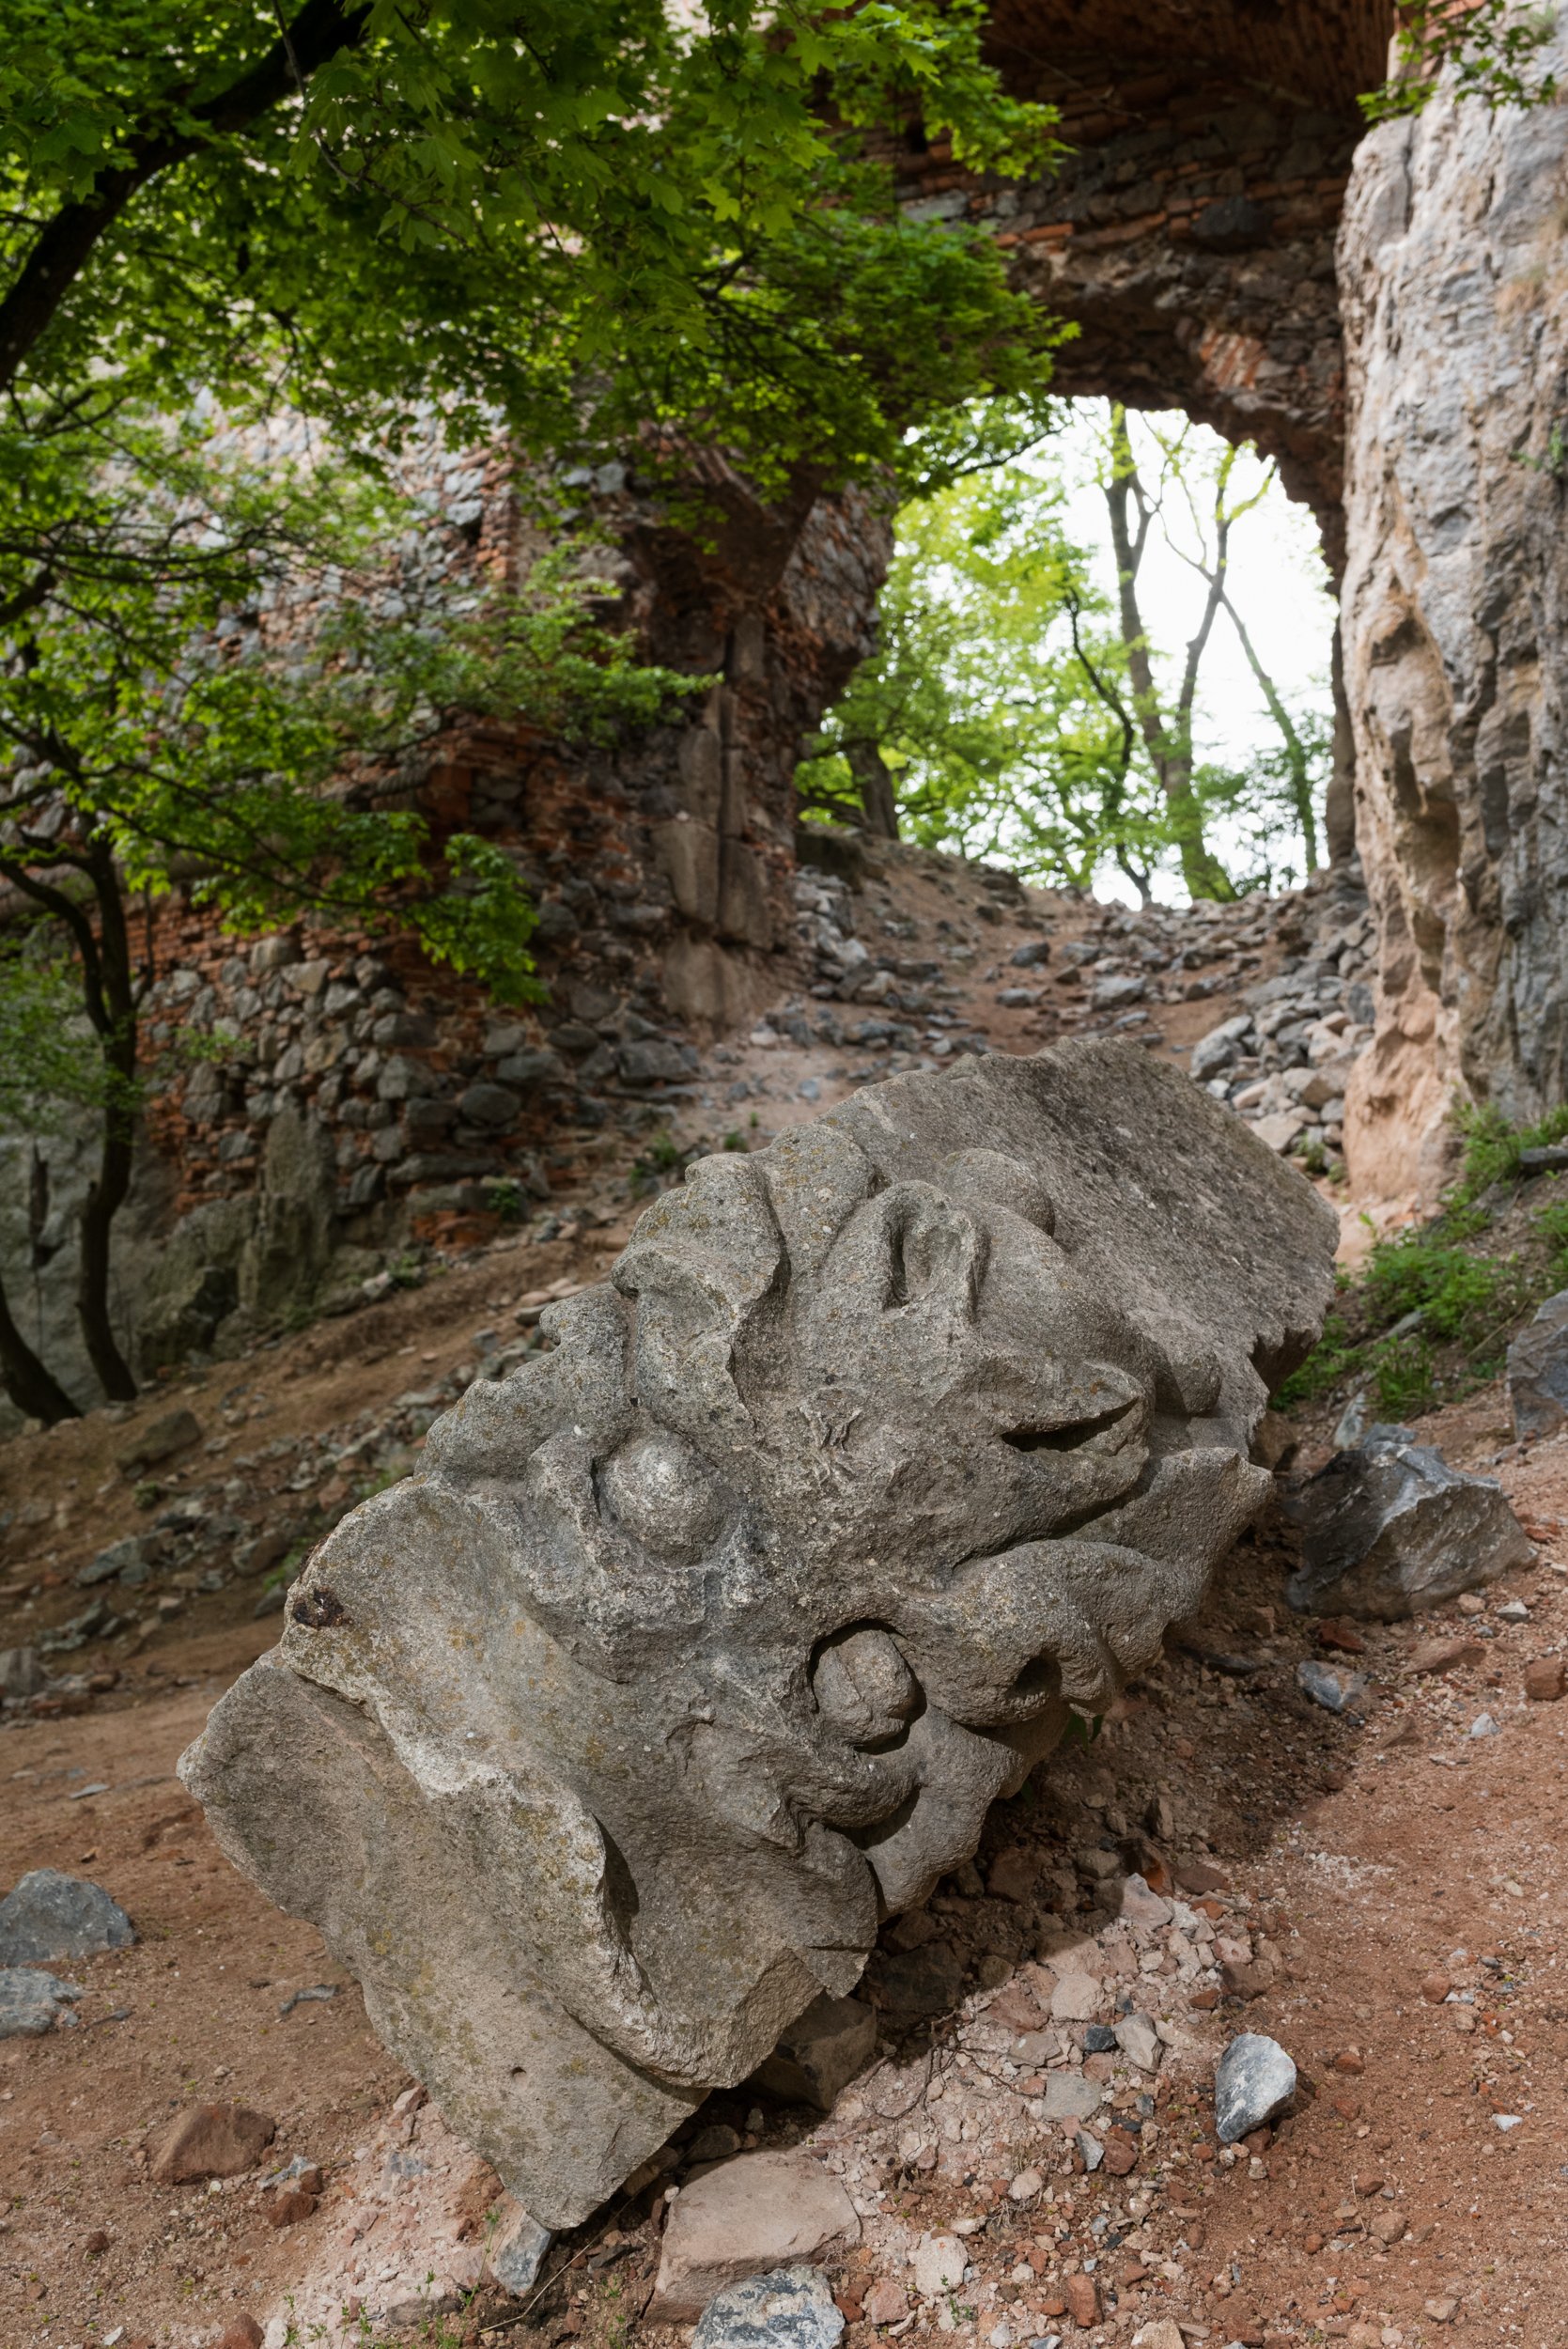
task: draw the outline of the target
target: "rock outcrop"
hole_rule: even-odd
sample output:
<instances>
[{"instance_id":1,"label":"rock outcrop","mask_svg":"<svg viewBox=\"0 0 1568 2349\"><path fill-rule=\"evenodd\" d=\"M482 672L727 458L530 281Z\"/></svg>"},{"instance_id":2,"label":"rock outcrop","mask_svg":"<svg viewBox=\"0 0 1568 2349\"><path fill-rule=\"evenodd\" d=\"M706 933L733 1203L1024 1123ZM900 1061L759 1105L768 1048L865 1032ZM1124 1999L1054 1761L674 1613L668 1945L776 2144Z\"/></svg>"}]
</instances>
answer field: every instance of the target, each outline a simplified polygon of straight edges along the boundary
<instances>
[{"instance_id":1,"label":"rock outcrop","mask_svg":"<svg viewBox=\"0 0 1568 2349\"><path fill-rule=\"evenodd\" d=\"M1490 111L1479 101L1454 104L1445 88L1419 117L1380 126L1358 148L1338 253L1349 397L1343 634L1346 681L1357 739L1358 841L1380 922L1379 1034L1351 1090L1347 1141L1353 1180L1362 1192L1436 1191L1447 1168L1446 1111L1455 1089L1518 1120L1561 1099L1568 1046L1568 839L1560 817L1568 716L1562 647L1568 626L1568 474L1563 400L1568 370L1568 260L1561 224L1568 185L1568 107ZM1568 64L1568 34L1560 19L1547 62Z\"/></svg>"},{"instance_id":2,"label":"rock outcrop","mask_svg":"<svg viewBox=\"0 0 1568 2349\"><path fill-rule=\"evenodd\" d=\"M354 1511L315 1553L289 1595L283 1641L225 1695L181 1766L226 1853L283 1906L311 1918L362 1982L372 2022L542 2222L577 2222L718 2084L743 2079L813 1999L854 1987L882 1916L916 1901L974 1848L987 1805L1154 1655L1269 1486L1247 1453L1269 1387L1311 1345L1329 1293L1335 1222L1305 1182L1187 1079L1133 1044L1092 1043L874 1086L758 1155L708 1158L644 1215L609 1283L552 1309L555 1349L503 1381L479 1382L429 1433L421 1472Z\"/></svg>"}]
</instances>

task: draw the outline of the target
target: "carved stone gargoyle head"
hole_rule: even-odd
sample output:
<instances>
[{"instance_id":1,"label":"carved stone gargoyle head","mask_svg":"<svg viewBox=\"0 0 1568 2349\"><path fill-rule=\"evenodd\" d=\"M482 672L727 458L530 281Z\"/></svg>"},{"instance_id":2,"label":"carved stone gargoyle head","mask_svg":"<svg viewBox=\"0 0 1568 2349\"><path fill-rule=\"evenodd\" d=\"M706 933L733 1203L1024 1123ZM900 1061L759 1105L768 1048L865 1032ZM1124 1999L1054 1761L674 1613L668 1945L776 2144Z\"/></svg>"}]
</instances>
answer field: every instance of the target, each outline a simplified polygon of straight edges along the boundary
<instances>
[{"instance_id":1,"label":"carved stone gargoyle head","mask_svg":"<svg viewBox=\"0 0 1568 2349\"><path fill-rule=\"evenodd\" d=\"M708 1158L644 1214L608 1284L551 1310L553 1350L469 1392L429 1433L420 1471L351 1513L316 1551L289 1595L283 1641L226 1694L180 1766L229 1856L283 1906L311 1918L363 1984L371 2022L539 2219L579 2221L715 2086L746 2077L817 1992L852 1988L886 1914L918 1902L976 1846L986 1807L1157 1652L1269 1486L1247 1454L1270 1385L1311 1344L1330 1290L1335 1221L1305 1183L1183 1076L1135 1046L1090 1044L887 1081L753 1156Z\"/></svg>"}]
</instances>

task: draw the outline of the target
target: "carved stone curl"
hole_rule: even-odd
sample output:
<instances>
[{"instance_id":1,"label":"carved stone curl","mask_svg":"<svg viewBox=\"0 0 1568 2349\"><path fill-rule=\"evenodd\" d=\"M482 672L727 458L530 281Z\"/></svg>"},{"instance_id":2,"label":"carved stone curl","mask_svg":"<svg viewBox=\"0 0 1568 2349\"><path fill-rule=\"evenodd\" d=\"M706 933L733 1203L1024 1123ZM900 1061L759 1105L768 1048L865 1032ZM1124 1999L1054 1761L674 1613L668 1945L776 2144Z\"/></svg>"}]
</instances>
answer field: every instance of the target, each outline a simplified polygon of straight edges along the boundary
<instances>
[{"instance_id":1,"label":"carved stone curl","mask_svg":"<svg viewBox=\"0 0 1568 2349\"><path fill-rule=\"evenodd\" d=\"M815 1995L853 1988L885 1915L917 1902L975 1846L986 1812L1060 1739L1073 1706L1095 1714L1157 1650L1269 1488L1247 1454L1269 1386L1311 1344L1329 1293L1335 1221L1306 1183L1182 1075L1131 1044L1090 1043L888 1081L752 1156L712 1157L644 1212L608 1284L550 1310L554 1350L469 1393L430 1430L420 1472L353 1511L315 1552L289 1595L283 1640L222 1699L180 1766L228 1856L283 1906L310 1918L362 1983L371 2023L540 2220L577 2223L715 2086L743 2079Z\"/></svg>"}]
</instances>

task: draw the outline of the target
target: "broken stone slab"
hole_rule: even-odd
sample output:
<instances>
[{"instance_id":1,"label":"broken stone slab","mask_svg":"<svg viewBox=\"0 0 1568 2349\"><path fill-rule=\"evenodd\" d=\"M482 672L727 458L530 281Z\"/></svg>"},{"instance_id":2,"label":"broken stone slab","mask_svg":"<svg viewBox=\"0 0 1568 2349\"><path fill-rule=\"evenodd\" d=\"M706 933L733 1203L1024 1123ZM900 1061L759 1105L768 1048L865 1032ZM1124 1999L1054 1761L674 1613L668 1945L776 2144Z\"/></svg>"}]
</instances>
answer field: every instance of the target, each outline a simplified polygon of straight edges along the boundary
<instances>
[{"instance_id":1,"label":"broken stone slab","mask_svg":"<svg viewBox=\"0 0 1568 2349\"><path fill-rule=\"evenodd\" d=\"M1076 2071L1064 2069L1048 2074L1045 2090L1045 2120L1051 2122L1086 2119L1099 2108L1105 2098L1105 2088Z\"/></svg>"},{"instance_id":2,"label":"broken stone slab","mask_svg":"<svg viewBox=\"0 0 1568 2349\"><path fill-rule=\"evenodd\" d=\"M1170 1904L1163 1896L1154 1891L1141 1873L1131 1872L1124 1881L1120 1904L1120 1915L1124 1921L1136 1927L1161 1930L1172 1921L1173 1912Z\"/></svg>"},{"instance_id":3,"label":"broken stone slab","mask_svg":"<svg viewBox=\"0 0 1568 2349\"><path fill-rule=\"evenodd\" d=\"M1132 2063L1143 2072L1157 2072L1163 2058L1164 2048L1154 2019L1146 2014L1135 2013L1119 2018L1114 2028L1117 2046Z\"/></svg>"},{"instance_id":4,"label":"broken stone slab","mask_svg":"<svg viewBox=\"0 0 1568 2349\"><path fill-rule=\"evenodd\" d=\"M968 2261L966 2250L958 2237L947 2232L924 2235L912 2257L914 2289L922 2299L933 2299L957 2289L963 2282Z\"/></svg>"},{"instance_id":5,"label":"broken stone slab","mask_svg":"<svg viewBox=\"0 0 1568 2349\"><path fill-rule=\"evenodd\" d=\"M136 1937L131 1921L101 1886L47 1867L27 1873L0 1904L0 1965L88 1956L131 1945Z\"/></svg>"},{"instance_id":6,"label":"broken stone slab","mask_svg":"<svg viewBox=\"0 0 1568 2349\"><path fill-rule=\"evenodd\" d=\"M0 2040L15 2036L39 2036L60 2024L73 2023L76 2019L70 2008L83 1994L81 1987L41 1970L26 1968L0 1968Z\"/></svg>"},{"instance_id":7,"label":"broken stone slab","mask_svg":"<svg viewBox=\"0 0 1568 2349\"><path fill-rule=\"evenodd\" d=\"M845 2186L807 2153L754 2153L720 2165L685 2186L670 2207L649 2314L657 2322L694 2321L715 2295L750 2277L785 2266L822 2263L859 2244L862 2225Z\"/></svg>"},{"instance_id":8,"label":"broken stone slab","mask_svg":"<svg viewBox=\"0 0 1568 2349\"><path fill-rule=\"evenodd\" d=\"M783 2100L811 2105L823 2111L831 2111L841 2092L869 2061L876 2048L877 2029L875 2009L855 1998L832 1998L824 1992L786 2029L774 2051L754 2076L759 2087Z\"/></svg>"},{"instance_id":9,"label":"broken stone slab","mask_svg":"<svg viewBox=\"0 0 1568 2349\"><path fill-rule=\"evenodd\" d=\"M1515 1432L1519 1438L1551 1436L1568 1423L1568 1289L1549 1297L1508 1347L1506 1370Z\"/></svg>"},{"instance_id":10,"label":"broken stone slab","mask_svg":"<svg viewBox=\"0 0 1568 2349\"><path fill-rule=\"evenodd\" d=\"M1303 1531L1301 1565L1286 1586L1289 1602L1299 1612L1347 1613L1386 1621L1406 1617L1485 1584L1531 1561L1533 1549L1497 1481L1456 1470L1406 1427L1378 1423L1368 1428L1358 1446L1339 1454L1284 1502L1286 1513Z\"/></svg>"},{"instance_id":11,"label":"broken stone slab","mask_svg":"<svg viewBox=\"0 0 1568 2349\"><path fill-rule=\"evenodd\" d=\"M705 2309L691 2338L691 2349L835 2349L846 2326L826 2279L816 2268L797 2264L748 2279L717 2295Z\"/></svg>"},{"instance_id":12,"label":"broken stone slab","mask_svg":"<svg viewBox=\"0 0 1568 2349\"><path fill-rule=\"evenodd\" d=\"M1284 2113L1296 2092L1296 2069L1293 2060L1278 2042L1263 2034L1243 2033L1232 2040L1219 2061L1216 2077L1216 2129L1221 2143L1234 2143Z\"/></svg>"},{"instance_id":13,"label":"broken stone slab","mask_svg":"<svg viewBox=\"0 0 1568 2349\"><path fill-rule=\"evenodd\" d=\"M1058 2021L1091 2021L1097 2015L1104 1997L1103 1986L1098 1978L1080 1972L1063 1972L1054 1985L1050 1997L1050 2012L1052 2019Z\"/></svg>"},{"instance_id":14,"label":"broken stone slab","mask_svg":"<svg viewBox=\"0 0 1568 2349\"><path fill-rule=\"evenodd\" d=\"M362 1984L371 2023L542 2225L574 2226L661 2145L713 2088L745 2080L815 1999L853 1991L885 1915L916 1906L975 1849L988 1807L1150 1660L1273 1487L1248 1455L1269 1389L1309 1347L1331 1292L1335 1220L1306 1183L1182 1073L1132 1044L1094 1039L1023 1059L996 1054L873 1086L757 1154L709 1158L644 1213L610 1280L546 1309L554 1346L502 1381L478 1381L429 1432L417 1473L346 1516L291 1589L280 1645L225 1695L181 1767L225 1852L282 1905L311 1919ZM930 1950L878 1960L874 1990L931 2013Z\"/></svg>"}]
</instances>

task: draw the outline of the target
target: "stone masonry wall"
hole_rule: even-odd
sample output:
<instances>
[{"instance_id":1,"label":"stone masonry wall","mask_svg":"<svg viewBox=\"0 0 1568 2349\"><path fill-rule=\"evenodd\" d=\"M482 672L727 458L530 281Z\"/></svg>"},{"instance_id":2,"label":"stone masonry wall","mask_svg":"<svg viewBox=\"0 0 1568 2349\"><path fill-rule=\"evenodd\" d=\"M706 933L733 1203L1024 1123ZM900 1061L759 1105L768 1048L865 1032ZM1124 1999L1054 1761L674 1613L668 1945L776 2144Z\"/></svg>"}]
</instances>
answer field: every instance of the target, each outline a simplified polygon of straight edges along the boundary
<instances>
[{"instance_id":1,"label":"stone masonry wall","mask_svg":"<svg viewBox=\"0 0 1568 2349\"><path fill-rule=\"evenodd\" d=\"M545 1000L515 1010L489 1007L473 985L427 962L408 941L307 925L256 941L232 941L178 894L156 908L147 935L156 977L145 1011L146 1064L152 1089L136 1191L119 1221L115 1271L116 1315L143 1372L214 1345L230 1353L281 1315L338 1301L409 1244L461 1242L543 1199L613 1131L637 1132L692 1080L695 1040L748 1019L784 984L796 957L791 784L800 737L869 647L871 615L890 544L886 520L859 493L765 510L721 464L706 462L722 523L702 553L663 520L655 491L620 466L582 484L584 509L620 548L607 567L618 599L606 614L635 630L647 658L715 682L663 724L583 751L476 725L451 739L415 795L436 832L473 829L502 845L541 911L535 944ZM39 1137L52 1185L47 1263L34 1283L27 1208L31 1137L0 1138L0 1266L33 1336L70 1392L86 1402L96 1392L72 1319L75 1211L91 1173L91 1136L71 1131ZM531 531L494 452L433 459L429 535L415 562L490 568L527 553Z\"/></svg>"}]
</instances>

